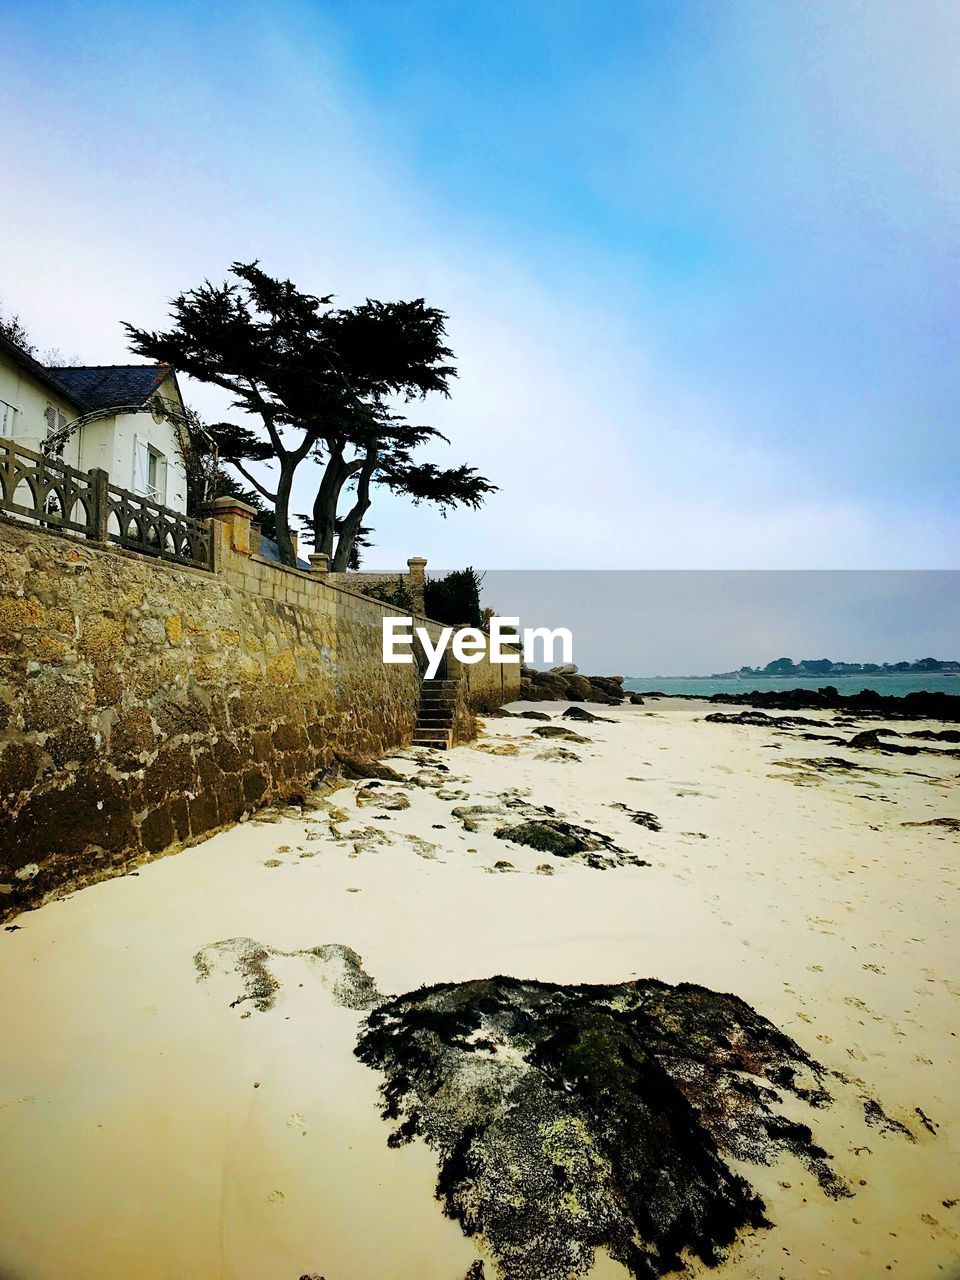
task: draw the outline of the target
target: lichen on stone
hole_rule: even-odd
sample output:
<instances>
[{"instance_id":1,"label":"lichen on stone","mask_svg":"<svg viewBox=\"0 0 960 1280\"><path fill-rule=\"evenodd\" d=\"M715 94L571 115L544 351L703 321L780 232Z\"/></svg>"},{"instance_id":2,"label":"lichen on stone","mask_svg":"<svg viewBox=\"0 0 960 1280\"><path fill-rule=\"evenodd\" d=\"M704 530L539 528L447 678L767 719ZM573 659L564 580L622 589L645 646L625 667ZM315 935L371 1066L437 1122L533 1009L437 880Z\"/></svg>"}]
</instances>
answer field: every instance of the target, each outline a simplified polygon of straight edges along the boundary
<instances>
[{"instance_id":1,"label":"lichen on stone","mask_svg":"<svg viewBox=\"0 0 960 1280\"><path fill-rule=\"evenodd\" d=\"M713 1265L742 1230L769 1226L763 1200L729 1162L766 1163L788 1151L813 1171L827 1195L849 1195L808 1125L787 1115L785 1097L811 1114L832 1101L824 1083L827 1072L797 1044L741 1000L696 986L647 980L600 986L568 986L498 977L426 988L388 1001L371 1012L356 1048L361 1060L384 1073L384 1117L394 1124L391 1146L422 1137L439 1157L437 1195L467 1235L482 1237L501 1280L567 1280L588 1274L597 1249L605 1249L636 1277L655 1277L680 1268L685 1252Z\"/></svg>"}]
</instances>

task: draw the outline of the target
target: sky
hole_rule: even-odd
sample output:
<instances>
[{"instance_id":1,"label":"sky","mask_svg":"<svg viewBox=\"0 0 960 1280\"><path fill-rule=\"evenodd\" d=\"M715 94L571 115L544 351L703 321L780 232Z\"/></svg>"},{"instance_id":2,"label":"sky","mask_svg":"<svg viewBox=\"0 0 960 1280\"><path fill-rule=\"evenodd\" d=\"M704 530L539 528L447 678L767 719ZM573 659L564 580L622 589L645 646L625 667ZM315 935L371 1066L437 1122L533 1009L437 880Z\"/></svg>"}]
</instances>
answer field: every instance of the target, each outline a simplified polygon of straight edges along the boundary
<instances>
[{"instance_id":1,"label":"sky","mask_svg":"<svg viewBox=\"0 0 960 1280\"><path fill-rule=\"evenodd\" d=\"M930 657L960 661L960 571L874 570L819 571L585 570L492 570L483 576L482 595L503 617L519 617L521 627L566 628L571 633L571 658L583 671L654 676L706 675L764 665L777 658L822 658L850 662L895 662ZM558 645L547 655L539 642L524 653L533 666L548 667L565 660Z\"/></svg>"},{"instance_id":2,"label":"sky","mask_svg":"<svg viewBox=\"0 0 960 1280\"><path fill-rule=\"evenodd\" d=\"M460 375L450 400L416 406L416 417L450 436L435 461L473 464L501 488L480 512L438 513L383 494L368 514L376 532L367 567L395 567L420 554L436 569L947 569L960 564L957 324L960 78L960 9L953 0L590 0L323 0L313 3L0 3L0 158L0 306L21 316L37 343L98 364L129 360L120 321L162 326L169 298L245 258L341 302L421 296L446 311ZM186 397L210 419L224 416L217 392L189 383ZM305 510L312 476L304 472L296 495Z\"/></svg>"}]
</instances>

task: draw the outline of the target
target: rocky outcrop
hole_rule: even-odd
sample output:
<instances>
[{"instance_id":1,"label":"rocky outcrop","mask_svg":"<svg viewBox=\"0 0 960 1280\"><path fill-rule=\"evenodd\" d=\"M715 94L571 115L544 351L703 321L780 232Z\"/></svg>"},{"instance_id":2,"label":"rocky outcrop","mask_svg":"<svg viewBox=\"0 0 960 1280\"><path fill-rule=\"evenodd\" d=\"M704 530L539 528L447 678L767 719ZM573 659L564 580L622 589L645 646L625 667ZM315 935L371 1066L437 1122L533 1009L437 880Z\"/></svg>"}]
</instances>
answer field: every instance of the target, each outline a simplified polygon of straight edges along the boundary
<instances>
[{"instance_id":1,"label":"rocky outcrop","mask_svg":"<svg viewBox=\"0 0 960 1280\"><path fill-rule=\"evenodd\" d=\"M600 703L606 705L619 705L627 695L622 687L624 676L583 676L573 664L566 664L545 672L538 671L523 665L521 669L520 700L525 701L567 701ZM631 696L631 702L636 703L637 699Z\"/></svg>"},{"instance_id":2,"label":"rocky outcrop","mask_svg":"<svg viewBox=\"0 0 960 1280\"><path fill-rule=\"evenodd\" d=\"M708 700L713 703L743 705L759 708L790 710L801 709L825 709L855 712L860 718L877 714L886 718L931 719L952 722L960 721L960 695L923 691L909 693L901 697L881 694L867 687L854 695L841 695L834 686L825 686L815 690L803 689L754 691L742 694L714 694Z\"/></svg>"}]
</instances>

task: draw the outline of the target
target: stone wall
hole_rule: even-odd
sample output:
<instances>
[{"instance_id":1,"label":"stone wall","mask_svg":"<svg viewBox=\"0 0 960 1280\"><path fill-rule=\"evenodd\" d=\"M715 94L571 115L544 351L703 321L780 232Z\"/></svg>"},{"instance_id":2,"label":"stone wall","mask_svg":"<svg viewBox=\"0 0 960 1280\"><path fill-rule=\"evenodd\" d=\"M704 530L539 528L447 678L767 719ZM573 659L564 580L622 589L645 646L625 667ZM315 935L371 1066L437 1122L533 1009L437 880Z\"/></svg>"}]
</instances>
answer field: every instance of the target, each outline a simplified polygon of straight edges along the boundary
<instances>
[{"instance_id":1,"label":"stone wall","mask_svg":"<svg viewBox=\"0 0 960 1280\"><path fill-rule=\"evenodd\" d=\"M408 558L408 572L387 572L368 570L349 571L348 573L335 575L336 580L349 589L360 592L382 588L392 592L402 583L409 594L414 609L422 613L425 608L424 593L426 560L420 557Z\"/></svg>"},{"instance_id":2,"label":"stone wall","mask_svg":"<svg viewBox=\"0 0 960 1280\"><path fill-rule=\"evenodd\" d=\"M336 754L377 755L410 740L418 706L419 680L416 667L382 663L381 619L400 610L249 554L249 518L227 509L214 524L217 573L182 567L48 533L0 517L0 915L37 903L51 893L110 874L136 860L193 840L263 804L294 796L331 766ZM468 708L490 705L477 667L471 667L463 693ZM438 625L418 618L436 637ZM462 717L461 735L472 726Z\"/></svg>"}]
</instances>

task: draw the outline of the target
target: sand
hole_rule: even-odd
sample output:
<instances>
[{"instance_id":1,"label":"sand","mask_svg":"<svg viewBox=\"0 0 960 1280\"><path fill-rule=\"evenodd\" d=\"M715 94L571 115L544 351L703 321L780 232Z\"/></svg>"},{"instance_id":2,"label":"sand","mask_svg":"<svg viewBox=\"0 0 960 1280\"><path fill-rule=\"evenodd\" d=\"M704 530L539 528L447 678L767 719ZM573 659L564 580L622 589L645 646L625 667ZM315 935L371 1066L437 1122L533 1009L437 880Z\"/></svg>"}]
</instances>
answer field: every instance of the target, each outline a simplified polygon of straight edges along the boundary
<instances>
[{"instance_id":1,"label":"sand","mask_svg":"<svg viewBox=\"0 0 960 1280\"><path fill-rule=\"evenodd\" d=\"M747 1278L828 1276L864 1280L893 1272L912 1279L960 1275L960 1100L957 1035L960 989L957 925L958 835L947 827L902 825L958 815L959 760L936 745L916 756L853 750L758 726L705 723L706 703L658 700L641 707L592 708L612 720L583 726L557 719L566 704L536 704L587 742L542 741L530 719L489 719L481 742L431 756L450 768L442 786L382 787L409 797L408 809L357 808L358 783L341 789L315 811L253 819L189 849L25 914L0 935L0 1269L3 1280L292 1280L312 1272L329 1280L460 1280L485 1247L444 1216L434 1194L436 1158L421 1141L390 1149L378 1099L379 1076L352 1055L363 1012L336 1003L323 968L297 952L335 942L353 948L382 993L500 974L565 983L620 982L635 976L693 982L738 995L852 1084L817 1120L817 1135L855 1195L830 1200L795 1159L742 1170L764 1198L773 1227L741 1237L716 1275ZM451 811L513 792L604 834L651 865L599 870L497 840L491 822L470 833ZM231 938L250 938L283 953L270 961L280 989L269 1011L254 1009L229 964L200 975L194 955ZM856 1090L876 1098L917 1140L865 1127ZM825 771L802 763L835 756L871 770ZM636 825L616 804L657 815L660 832ZM406 775L428 769L409 751L389 762ZM622 1266L599 1255L592 1277L626 1277ZM538 759L562 746L578 759ZM843 726L845 737L876 721Z\"/></svg>"}]
</instances>

